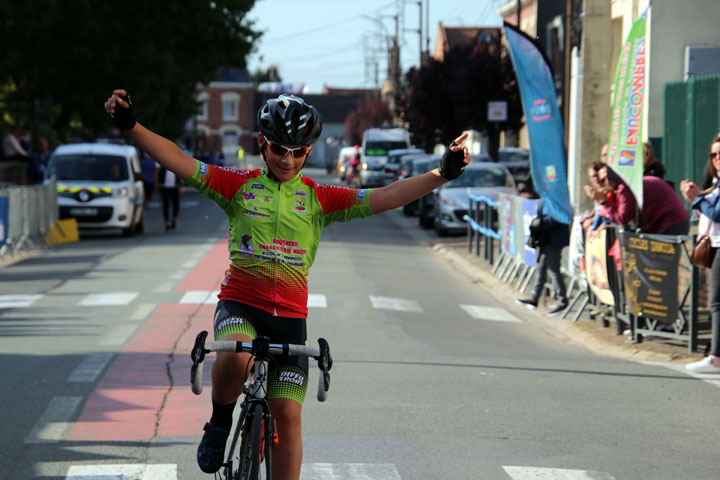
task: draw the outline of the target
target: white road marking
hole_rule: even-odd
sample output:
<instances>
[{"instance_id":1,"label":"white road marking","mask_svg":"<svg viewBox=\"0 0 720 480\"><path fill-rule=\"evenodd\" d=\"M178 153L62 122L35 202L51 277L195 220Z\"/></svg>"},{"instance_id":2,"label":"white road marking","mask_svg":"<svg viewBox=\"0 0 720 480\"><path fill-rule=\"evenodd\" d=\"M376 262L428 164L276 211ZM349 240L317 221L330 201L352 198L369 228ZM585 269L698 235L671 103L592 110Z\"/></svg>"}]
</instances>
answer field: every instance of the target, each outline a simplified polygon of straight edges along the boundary
<instances>
[{"instance_id":1,"label":"white road marking","mask_svg":"<svg viewBox=\"0 0 720 480\"><path fill-rule=\"evenodd\" d=\"M513 480L615 480L615 477L606 472L547 468L508 466L502 467Z\"/></svg>"},{"instance_id":2,"label":"white road marking","mask_svg":"<svg viewBox=\"0 0 720 480\"><path fill-rule=\"evenodd\" d=\"M104 369L113 356L113 353L106 352L104 353L94 353L86 356L71 374L67 380L67 382L74 383L93 382Z\"/></svg>"},{"instance_id":3,"label":"white road marking","mask_svg":"<svg viewBox=\"0 0 720 480\"><path fill-rule=\"evenodd\" d=\"M301 469L301 478L304 480L402 480L394 464L372 464L350 463L313 463L311 464L302 464Z\"/></svg>"},{"instance_id":4,"label":"white road marking","mask_svg":"<svg viewBox=\"0 0 720 480\"><path fill-rule=\"evenodd\" d=\"M65 480L177 480L177 464L156 464L152 465L136 464L117 464L115 465L74 465L69 468Z\"/></svg>"},{"instance_id":5,"label":"white road marking","mask_svg":"<svg viewBox=\"0 0 720 480\"><path fill-rule=\"evenodd\" d=\"M150 312L155 308L155 304L150 303L141 304L131 315L129 319L133 321L141 321L145 319Z\"/></svg>"},{"instance_id":6,"label":"white road marking","mask_svg":"<svg viewBox=\"0 0 720 480\"><path fill-rule=\"evenodd\" d=\"M415 300L376 296L371 295L370 299L374 308L398 311L402 311L422 313L423 310Z\"/></svg>"},{"instance_id":7,"label":"white road marking","mask_svg":"<svg viewBox=\"0 0 720 480\"><path fill-rule=\"evenodd\" d=\"M56 442L67 437L68 434L73 425L71 421L76 411L82 400L82 397L76 396L68 396L66 397L53 397L45 410L29 433L24 443L45 443Z\"/></svg>"},{"instance_id":8,"label":"white road marking","mask_svg":"<svg viewBox=\"0 0 720 480\"><path fill-rule=\"evenodd\" d=\"M308 294L308 298L307 307L310 308L327 308L327 297L322 294Z\"/></svg>"},{"instance_id":9,"label":"white road marking","mask_svg":"<svg viewBox=\"0 0 720 480\"><path fill-rule=\"evenodd\" d=\"M160 293L165 293L169 292L173 289L176 282L164 282L156 287L153 292Z\"/></svg>"},{"instance_id":10,"label":"white road marking","mask_svg":"<svg viewBox=\"0 0 720 480\"><path fill-rule=\"evenodd\" d=\"M80 301L78 305L83 306L109 306L126 305L130 303L138 296L139 292L111 292L109 293L92 293L87 295Z\"/></svg>"},{"instance_id":11,"label":"white road marking","mask_svg":"<svg viewBox=\"0 0 720 480\"><path fill-rule=\"evenodd\" d=\"M468 313L474 319L495 321L517 323L522 323L522 321L503 308L473 305L460 305L460 307Z\"/></svg>"},{"instance_id":12,"label":"white road marking","mask_svg":"<svg viewBox=\"0 0 720 480\"><path fill-rule=\"evenodd\" d=\"M193 268L196 264L198 260L192 259L185 261L182 265L182 267L187 268Z\"/></svg>"},{"instance_id":13,"label":"white road marking","mask_svg":"<svg viewBox=\"0 0 720 480\"><path fill-rule=\"evenodd\" d=\"M169 279L176 280L180 280L184 278L187 274L187 271L184 269L179 269L181 270L176 270L175 272L168 276Z\"/></svg>"},{"instance_id":14,"label":"white road marking","mask_svg":"<svg viewBox=\"0 0 720 480\"><path fill-rule=\"evenodd\" d=\"M18 294L16 295L0 295L0 309L18 308L29 307L45 295L39 294Z\"/></svg>"},{"instance_id":15,"label":"white road marking","mask_svg":"<svg viewBox=\"0 0 720 480\"><path fill-rule=\"evenodd\" d=\"M120 325L116 327L109 332L97 343L102 346L115 346L124 344L129 337L134 333L138 326L137 324L127 324L123 325Z\"/></svg>"},{"instance_id":16,"label":"white road marking","mask_svg":"<svg viewBox=\"0 0 720 480\"><path fill-rule=\"evenodd\" d=\"M209 305L217 303L218 299L219 291L186 291L179 303L184 304L202 304Z\"/></svg>"}]
</instances>

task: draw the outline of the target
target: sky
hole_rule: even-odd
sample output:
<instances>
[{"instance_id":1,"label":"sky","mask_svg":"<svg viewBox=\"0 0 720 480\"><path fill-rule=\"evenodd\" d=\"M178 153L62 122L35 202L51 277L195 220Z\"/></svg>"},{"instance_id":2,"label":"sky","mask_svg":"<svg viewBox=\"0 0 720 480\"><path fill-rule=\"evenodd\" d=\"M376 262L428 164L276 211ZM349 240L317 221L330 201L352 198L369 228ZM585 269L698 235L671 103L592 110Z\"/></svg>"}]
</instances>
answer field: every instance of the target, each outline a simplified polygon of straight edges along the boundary
<instances>
[{"instance_id":1,"label":"sky","mask_svg":"<svg viewBox=\"0 0 720 480\"><path fill-rule=\"evenodd\" d=\"M307 83L307 93L320 93L324 85L341 88L376 88L375 64L377 66L379 83L387 76L387 37L395 34L394 15L399 14L401 64L403 73L419 63L420 38L418 32L420 9L418 0L257 0L248 17L255 21L254 29L265 33L257 43L257 51L248 58L248 70L252 73L259 68L264 70L273 65L277 65L282 82ZM422 0L422 19L423 37L427 38L426 29L428 2L429 10L430 52L434 49L437 26L440 21L446 26L501 26L502 21L496 9L508 0ZM423 50L427 42L423 39Z\"/></svg>"}]
</instances>

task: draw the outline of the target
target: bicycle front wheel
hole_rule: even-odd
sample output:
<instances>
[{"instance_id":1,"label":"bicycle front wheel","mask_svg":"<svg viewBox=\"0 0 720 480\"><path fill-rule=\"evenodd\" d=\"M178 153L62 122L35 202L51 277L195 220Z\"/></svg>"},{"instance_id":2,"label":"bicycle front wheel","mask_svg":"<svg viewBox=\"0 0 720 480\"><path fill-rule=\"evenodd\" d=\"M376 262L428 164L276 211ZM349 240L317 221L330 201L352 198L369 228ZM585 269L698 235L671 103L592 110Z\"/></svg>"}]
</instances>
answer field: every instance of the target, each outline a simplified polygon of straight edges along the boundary
<instances>
[{"instance_id":1,"label":"bicycle front wheel","mask_svg":"<svg viewBox=\"0 0 720 480\"><path fill-rule=\"evenodd\" d=\"M260 457L262 438L262 433L263 409L262 405L256 404L249 409L244 419L244 424L239 455L239 467L237 480L259 480L261 457Z\"/></svg>"}]
</instances>

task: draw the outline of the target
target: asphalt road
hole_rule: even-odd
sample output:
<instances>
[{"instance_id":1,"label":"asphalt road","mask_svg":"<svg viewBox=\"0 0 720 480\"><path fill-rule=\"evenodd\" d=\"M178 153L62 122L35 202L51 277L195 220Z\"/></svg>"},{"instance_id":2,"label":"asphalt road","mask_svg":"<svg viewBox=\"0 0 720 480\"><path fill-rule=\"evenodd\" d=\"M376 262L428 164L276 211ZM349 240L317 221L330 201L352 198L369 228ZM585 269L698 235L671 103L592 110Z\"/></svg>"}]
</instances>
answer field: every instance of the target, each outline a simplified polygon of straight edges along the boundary
<instances>
[{"instance_id":1,"label":"asphalt road","mask_svg":"<svg viewBox=\"0 0 720 480\"><path fill-rule=\"evenodd\" d=\"M369 219L333 225L326 231L310 279L309 338L327 337L335 357L329 401L320 405L310 391L304 407L304 479L602 479L717 479L717 387L664 365L639 363L596 355L555 334L551 322L539 322L514 305L515 292L467 275L429 246L432 235L417 228L417 222L396 211ZM192 190L185 194L177 232L164 233L158 205L148 212L146 233L130 239L107 234L84 235L80 242L49 251L0 269L0 405L4 418L0 440L0 478L87 479L175 479L208 478L197 469L194 457L203 422L210 416L209 387L201 397L189 397L187 345L198 329L211 327L213 283L224 267L224 213ZM307 173L321 181L330 178L312 168Z\"/></svg>"}]
</instances>

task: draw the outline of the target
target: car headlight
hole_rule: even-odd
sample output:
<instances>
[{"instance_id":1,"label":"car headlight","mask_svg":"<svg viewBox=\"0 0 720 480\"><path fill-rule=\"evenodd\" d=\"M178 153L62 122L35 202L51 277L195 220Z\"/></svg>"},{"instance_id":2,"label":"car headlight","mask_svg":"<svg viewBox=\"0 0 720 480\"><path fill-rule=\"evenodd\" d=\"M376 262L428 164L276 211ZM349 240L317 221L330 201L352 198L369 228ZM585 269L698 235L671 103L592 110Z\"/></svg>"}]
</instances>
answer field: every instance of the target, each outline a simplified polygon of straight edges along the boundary
<instances>
[{"instance_id":1,"label":"car headlight","mask_svg":"<svg viewBox=\"0 0 720 480\"><path fill-rule=\"evenodd\" d=\"M128 197L129 195L129 188L127 187L122 187L113 190L113 195L111 195L115 198L124 197Z\"/></svg>"},{"instance_id":2,"label":"car headlight","mask_svg":"<svg viewBox=\"0 0 720 480\"><path fill-rule=\"evenodd\" d=\"M369 165L367 163L363 162L362 165L362 170L367 170L369 169Z\"/></svg>"}]
</instances>

